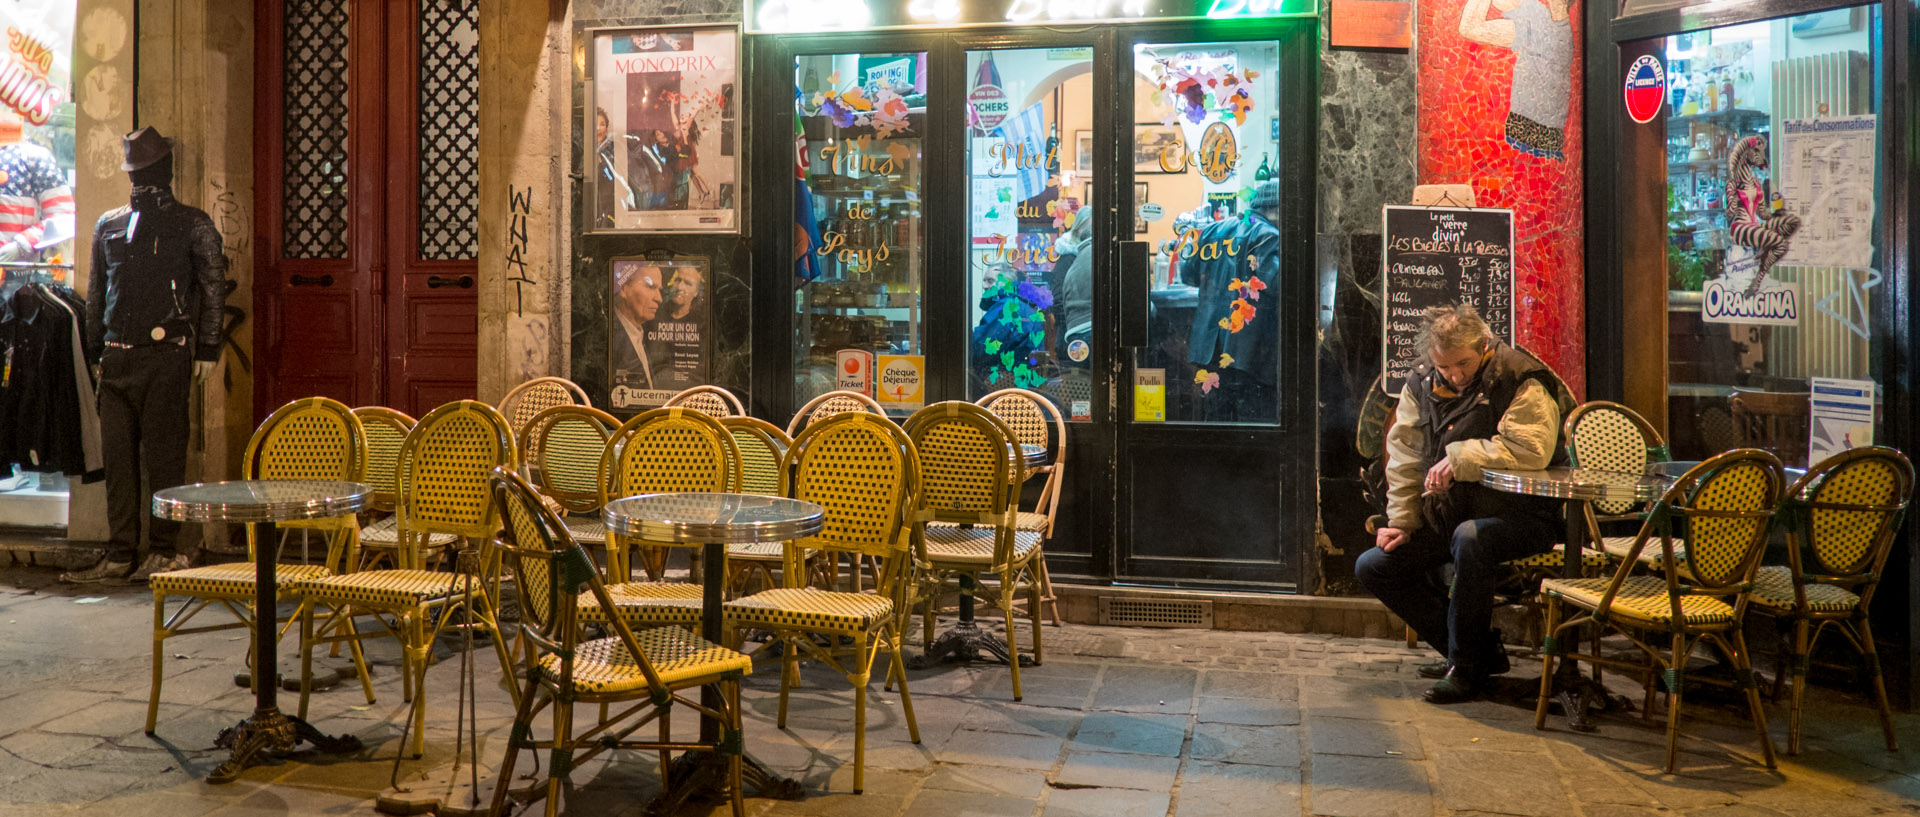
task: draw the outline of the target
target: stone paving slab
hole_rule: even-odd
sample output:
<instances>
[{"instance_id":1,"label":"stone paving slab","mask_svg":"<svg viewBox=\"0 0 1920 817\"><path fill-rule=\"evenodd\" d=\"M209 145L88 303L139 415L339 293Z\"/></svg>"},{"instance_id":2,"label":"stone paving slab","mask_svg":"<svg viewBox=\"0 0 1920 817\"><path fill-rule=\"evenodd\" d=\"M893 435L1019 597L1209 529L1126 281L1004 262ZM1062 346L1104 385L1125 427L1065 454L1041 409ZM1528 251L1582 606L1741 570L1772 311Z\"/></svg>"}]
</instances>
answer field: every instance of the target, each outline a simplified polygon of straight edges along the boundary
<instances>
[{"instance_id":1,"label":"stone paving slab","mask_svg":"<svg viewBox=\"0 0 1920 817\"><path fill-rule=\"evenodd\" d=\"M922 742L910 743L900 696L872 684L868 698L866 793L852 796L852 695L841 675L808 663L790 698L788 729L775 727L778 667L762 663L743 685L748 748L766 766L800 781L810 795L799 802L748 798L747 817L1042 817L1416 816L1421 817L1882 817L1920 814L1920 751L1887 752L1867 700L1852 690L1817 687L1810 692L1806 752L1771 771L1758 766L1758 744L1739 701L1689 695L1682 736L1682 774L1664 775L1664 709L1645 722L1634 712L1606 714L1596 734L1569 733L1557 717L1536 732L1528 695L1537 685L1538 661L1519 655L1492 699L1446 708L1423 704L1414 668L1432 657L1391 640L1072 626L1046 629L1047 663L1023 670L1025 700L1014 703L1006 666L949 664L908 673ZM386 790L409 706L400 698L396 651L389 640L369 645L378 702L368 705L356 682L312 696L311 719L328 734L357 734L368 748L337 758L302 750L280 765L251 768L234 785L210 786L199 779L226 757L212 739L252 711L252 693L231 683L245 656L245 637L231 632L170 639L157 737L143 734L152 598L141 588L62 588L48 568L0 568L0 814L205 817L374 814L373 799ZM563 805L567 814L637 817L659 785L654 756L619 751L577 767ZM403 775L423 779L452 772L459 643L443 638L428 674L427 758L403 763ZM482 789L490 790L512 709L489 646L476 655ZM674 817L731 817L724 801L705 801ZM1897 717L1902 743L1920 748L1920 717ZM1784 748L1785 709L1769 706L1770 732ZM282 642L282 672L298 667L296 644ZM1639 701L1633 682L1609 676L1610 686ZM682 716L675 733L691 734L697 724ZM281 705L291 711L299 696L282 693Z\"/></svg>"}]
</instances>

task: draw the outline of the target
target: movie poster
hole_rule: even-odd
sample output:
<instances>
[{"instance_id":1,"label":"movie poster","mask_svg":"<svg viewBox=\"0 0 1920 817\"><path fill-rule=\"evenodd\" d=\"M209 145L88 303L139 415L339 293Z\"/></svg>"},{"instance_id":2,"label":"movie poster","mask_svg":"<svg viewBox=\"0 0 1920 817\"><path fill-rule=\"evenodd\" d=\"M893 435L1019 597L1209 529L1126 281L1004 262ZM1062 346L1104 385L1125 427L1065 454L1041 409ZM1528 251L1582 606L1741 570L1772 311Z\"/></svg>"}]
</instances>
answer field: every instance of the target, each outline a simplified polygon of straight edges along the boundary
<instances>
[{"instance_id":1,"label":"movie poster","mask_svg":"<svg viewBox=\"0 0 1920 817\"><path fill-rule=\"evenodd\" d=\"M610 329L611 404L615 408L639 408L659 406L683 389L707 383L713 332L711 323L710 262L707 258L661 253L642 258L616 258L611 262L613 319Z\"/></svg>"},{"instance_id":2,"label":"movie poster","mask_svg":"<svg viewBox=\"0 0 1920 817\"><path fill-rule=\"evenodd\" d=\"M733 27L707 27L604 29L591 32L592 56L586 129L589 230L595 232L738 232L740 130L736 97L738 30Z\"/></svg>"}]
</instances>

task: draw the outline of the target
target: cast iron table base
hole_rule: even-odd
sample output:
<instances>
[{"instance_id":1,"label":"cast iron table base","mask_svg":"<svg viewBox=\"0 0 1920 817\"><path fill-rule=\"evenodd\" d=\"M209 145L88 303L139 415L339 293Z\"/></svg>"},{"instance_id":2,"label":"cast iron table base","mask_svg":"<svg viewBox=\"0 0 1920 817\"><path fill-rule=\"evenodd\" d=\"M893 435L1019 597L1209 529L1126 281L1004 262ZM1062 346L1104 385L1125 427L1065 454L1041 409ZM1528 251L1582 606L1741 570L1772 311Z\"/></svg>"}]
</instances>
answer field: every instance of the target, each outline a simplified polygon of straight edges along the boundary
<instances>
[{"instance_id":1,"label":"cast iron table base","mask_svg":"<svg viewBox=\"0 0 1920 817\"><path fill-rule=\"evenodd\" d=\"M321 752L332 754L355 752L363 748L363 742L355 736L329 737L305 721L281 712L275 707L270 706L259 710L238 724L221 731L215 741L215 747L232 749L230 757L210 772L206 779L208 783L221 784L233 782L248 766L272 763L267 758L290 752L301 742L308 742Z\"/></svg>"},{"instance_id":2,"label":"cast iron table base","mask_svg":"<svg viewBox=\"0 0 1920 817\"><path fill-rule=\"evenodd\" d=\"M980 627L975 618L975 582L971 576L962 574L959 578L961 594L959 620L939 637L919 656L909 660L908 667L919 670L940 662L971 663L975 661L992 661L1005 664L1012 659L1006 642L998 636ZM1019 655L1022 667L1035 666L1033 658L1027 655ZM987 653L989 657L982 656L981 652Z\"/></svg>"},{"instance_id":3,"label":"cast iron table base","mask_svg":"<svg viewBox=\"0 0 1920 817\"><path fill-rule=\"evenodd\" d=\"M712 751L698 750L684 753L674 760L671 768L670 783L663 793L651 799L642 811L648 817L667 817L676 813L685 805L697 798L726 795L728 787L728 762L724 755ZM806 794L804 785L798 781L778 776L744 754L742 758L742 785L758 797L785 800L802 800Z\"/></svg>"}]
</instances>

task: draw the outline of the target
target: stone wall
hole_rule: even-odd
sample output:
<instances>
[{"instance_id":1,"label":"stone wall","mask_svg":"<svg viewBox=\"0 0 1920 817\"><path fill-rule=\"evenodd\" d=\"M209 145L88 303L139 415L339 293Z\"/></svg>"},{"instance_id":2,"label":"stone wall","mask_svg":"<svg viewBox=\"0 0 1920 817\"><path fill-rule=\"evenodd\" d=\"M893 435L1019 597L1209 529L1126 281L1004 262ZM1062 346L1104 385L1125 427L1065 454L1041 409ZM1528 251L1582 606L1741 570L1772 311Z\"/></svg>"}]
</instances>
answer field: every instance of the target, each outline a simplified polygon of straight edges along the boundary
<instances>
[{"instance_id":1,"label":"stone wall","mask_svg":"<svg viewBox=\"0 0 1920 817\"><path fill-rule=\"evenodd\" d=\"M1318 202L1320 498L1323 557L1321 592L1351 593L1351 562L1372 543L1363 526L1370 511L1361 497L1360 471L1367 464L1354 449L1358 405L1380 370L1380 308L1378 292L1382 205L1409 202L1415 181L1416 87L1413 57L1405 51L1334 50L1326 43L1326 6L1322 11Z\"/></svg>"}]
</instances>

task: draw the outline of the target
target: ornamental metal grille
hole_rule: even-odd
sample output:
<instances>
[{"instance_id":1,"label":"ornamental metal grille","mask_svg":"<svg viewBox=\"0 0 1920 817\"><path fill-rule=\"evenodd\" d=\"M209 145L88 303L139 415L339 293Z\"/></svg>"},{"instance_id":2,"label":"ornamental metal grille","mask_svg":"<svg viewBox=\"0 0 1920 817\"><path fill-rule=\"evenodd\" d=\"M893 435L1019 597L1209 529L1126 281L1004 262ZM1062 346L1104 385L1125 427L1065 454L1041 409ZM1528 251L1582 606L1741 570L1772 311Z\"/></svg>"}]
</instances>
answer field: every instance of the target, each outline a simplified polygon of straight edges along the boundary
<instances>
[{"instance_id":1,"label":"ornamental metal grille","mask_svg":"<svg viewBox=\"0 0 1920 817\"><path fill-rule=\"evenodd\" d=\"M283 230L284 258L341 259L348 255L348 186L347 167L349 67L348 58L349 0L290 0L285 4L283 115Z\"/></svg>"},{"instance_id":2,"label":"ornamental metal grille","mask_svg":"<svg viewBox=\"0 0 1920 817\"><path fill-rule=\"evenodd\" d=\"M423 260L465 260L477 257L478 95L477 0L421 0L419 66L419 254Z\"/></svg>"}]
</instances>

